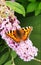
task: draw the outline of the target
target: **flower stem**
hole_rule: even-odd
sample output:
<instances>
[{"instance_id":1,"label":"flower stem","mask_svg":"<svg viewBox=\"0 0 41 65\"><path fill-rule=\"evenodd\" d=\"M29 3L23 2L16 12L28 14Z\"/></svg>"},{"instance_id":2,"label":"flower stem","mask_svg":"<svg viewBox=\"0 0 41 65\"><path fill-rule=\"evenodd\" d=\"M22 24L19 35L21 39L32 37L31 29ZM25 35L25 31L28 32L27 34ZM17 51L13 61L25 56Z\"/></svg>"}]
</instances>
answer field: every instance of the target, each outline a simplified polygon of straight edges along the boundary
<instances>
[{"instance_id":1,"label":"flower stem","mask_svg":"<svg viewBox=\"0 0 41 65\"><path fill-rule=\"evenodd\" d=\"M13 57L12 58L12 65L15 65Z\"/></svg>"},{"instance_id":2,"label":"flower stem","mask_svg":"<svg viewBox=\"0 0 41 65\"><path fill-rule=\"evenodd\" d=\"M15 65L13 56L11 59L11 65ZM11 49L9 47L9 52L11 52Z\"/></svg>"},{"instance_id":3,"label":"flower stem","mask_svg":"<svg viewBox=\"0 0 41 65\"><path fill-rule=\"evenodd\" d=\"M36 58L33 59L39 62L41 62L41 60Z\"/></svg>"}]
</instances>

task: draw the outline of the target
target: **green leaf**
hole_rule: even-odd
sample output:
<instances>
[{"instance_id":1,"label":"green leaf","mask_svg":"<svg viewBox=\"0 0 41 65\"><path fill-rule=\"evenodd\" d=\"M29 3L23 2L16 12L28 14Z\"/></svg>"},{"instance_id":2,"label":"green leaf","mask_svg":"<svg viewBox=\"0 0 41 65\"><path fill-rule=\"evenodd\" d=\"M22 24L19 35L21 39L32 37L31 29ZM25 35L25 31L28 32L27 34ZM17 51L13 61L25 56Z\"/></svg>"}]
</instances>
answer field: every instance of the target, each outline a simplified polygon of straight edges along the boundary
<instances>
[{"instance_id":1,"label":"green leaf","mask_svg":"<svg viewBox=\"0 0 41 65\"><path fill-rule=\"evenodd\" d=\"M11 65L11 60L10 60L3 65Z\"/></svg>"},{"instance_id":2,"label":"green leaf","mask_svg":"<svg viewBox=\"0 0 41 65\"><path fill-rule=\"evenodd\" d=\"M39 15L41 11L39 10L35 10L35 16Z\"/></svg>"},{"instance_id":3,"label":"green leaf","mask_svg":"<svg viewBox=\"0 0 41 65\"><path fill-rule=\"evenodd\" d=\"M3 39L2 40L0 36L0 53L9 46L6 45L6 43Z\"/></svg>"},{"instance_id":4,"label":"green leaf","mask_svg":"<svg viewBox=\"0 0 41 65\"><path fill-rule=\"evenodd\" d=\"M39 15L41 12L41 10L39 8L39 3L37 1L37 5L35 11L35 16Z\"/></svg>"},{"instance_id":5,"label":"green leaf","mask_svg":"<svg viewBox=\"0 0 41 65\"><path fill-rule=\"evenodd\" d=\"M0 52L1 52L7 47L5 45L0 45Z\"/></svg>"},{"instance_id":6,"label":"green leaf","mask_svg":"<svg viewBox=\"0 0 41 65\"><path fill-rule=\"evenodd\" d=\"M23 3L25 0L24 1L22 0L17 0L15 1Z\"/></svg>"},{"instance_id":7,"label":"green leaf","mask_svg":"<svg viewBox=\"0 0 41 65\"><path fill-rule=\"evenodd\" d=\"M39 9L41 9L41 1L39 4Z\"/></svg>"},{"instance_id":8,"label":"green leaf","mask_svg":"<svg viewBox=\"0 0 41 65\"><path fill-rule=\"evenodd\" d=\"M32 12L36 9L37 3L30 3L27 7L27 13L30 12Z\"/></svg>"},{"instance_id":9,"label":"green leaf","mask_svg":"<svg viewBox=\"0 0 41 65\"><path fill-rule=\"evenodd\" d=\"M1 65L8 59L9 55L9 51L6 51L6 49L1 53L0 54L0 65Z\"/></svg>"},{"instance_id":10,"label":"green leaf","mask_svg":"<svg viewBox=\"0 0 41 65\"><path fill-rule=\"evenodd\" d=\"M16 58L17 55L15 51L12 50L11 52L11 56L14 58L12 59Z\"/></svg>"},{"instance_id":11,"label":"green leaf","mask_svg":"<svg viewBox=\"0 0 41 65\"><path fill-rule=\"evenodd\" d=\"M17 55L15 51L11 50L10 55L11 55L11 59L4 64L5 65L15 65L14 60L15 59Z\"/></svg>"},{"instance_id":12,"label":"green leaf","mask_svg":"<svg viewBox=\"0 0 41 65\"><path fill-rule=\"evenodd\" d=\"M20 4L16 2L14 2L6 1L6 5L8 6L14 11L18 13L23 15L24 17L25 15L25 11L24 7Z\"/></svg>"},{"instance_id":13,"label":"green leaf","mask_svg":"<svg viewBox=\"0 0 41 65\"><path fill-rule=\"evenodd\" d=\"M36 2L36 0L27 0L31 2Z\"/></svg>"},{"instance_id":14,"label":"green leaf","mask_svg":"<svg viewBox=\"0 0 41 65\"><path fill-rule=\"evenodd\" d=\"M0 35L0 45L5 43L5 42L1 37Z\"/></svg>"}]
</instances>

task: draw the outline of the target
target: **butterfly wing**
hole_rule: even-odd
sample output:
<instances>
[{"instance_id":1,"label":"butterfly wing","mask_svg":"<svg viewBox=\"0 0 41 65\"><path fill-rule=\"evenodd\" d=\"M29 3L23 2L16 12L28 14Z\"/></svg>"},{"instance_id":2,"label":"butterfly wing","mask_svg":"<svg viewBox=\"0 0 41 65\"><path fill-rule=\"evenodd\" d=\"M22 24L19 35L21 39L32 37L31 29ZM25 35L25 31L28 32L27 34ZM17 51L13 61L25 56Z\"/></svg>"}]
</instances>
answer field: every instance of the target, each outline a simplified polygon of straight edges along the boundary
<instances>
[{"instance_id":1,"label":"butterfly wing","mask_svg":"<svg viewBox=\"0 0 41 65\"><path fill-rule=\"evenodd\" d=\"M24 42L27 38L28 39L29 36L32 30L32 27L29 26L29 27L24 28L24 36L23 34L22 39Z\"/></svg>"},{"instance_id":2,"label":"butterfly wing","mask_svg":"<svg viewBox=\"0 0 41 65\"><path fill-rule=\"evenodd\" d=\"M20 38L18 36L17 38L16 30L14 31L10 31L5 34L8 36L16 42L20 42Z\"/></svg>"}]
</instances>

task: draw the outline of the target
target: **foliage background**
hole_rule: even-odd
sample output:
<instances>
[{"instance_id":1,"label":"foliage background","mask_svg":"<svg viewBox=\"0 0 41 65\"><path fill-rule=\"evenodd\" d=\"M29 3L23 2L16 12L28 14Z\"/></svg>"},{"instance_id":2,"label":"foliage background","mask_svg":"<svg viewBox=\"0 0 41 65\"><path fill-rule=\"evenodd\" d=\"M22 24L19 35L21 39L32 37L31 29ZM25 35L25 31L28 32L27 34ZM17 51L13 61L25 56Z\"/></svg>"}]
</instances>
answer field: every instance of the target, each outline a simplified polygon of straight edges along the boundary
<instances>
[{"instance_id":1,"label":"foliage background","mask_svg":"<svg viewBox=\"0 0 41 65\"><path fill-rule=\"evenodd\" d=\"M25 10L25 16L23 16L23 14L16 12L15 13L15 14L20 21L20 25L23 27L29 26L33 26L33 30L30 36L31 41L32 39L33 45L35 45L39 50L38 55L39 56L35 57L41 60L41 0L16 0L16 2L17 2L23 6ZM0 35L0 65L14 65L12 64L14 61L15 65L41 65L41 63L37 62L38 61L33 60L29 62L25 62L19 58L15 52L16 51L14 51L7 46L5 41L3 40L2 39ZM12 60L13 57L13 62ZM21 8L20 9L21 11Z\"/></svg>"}]
</instances>

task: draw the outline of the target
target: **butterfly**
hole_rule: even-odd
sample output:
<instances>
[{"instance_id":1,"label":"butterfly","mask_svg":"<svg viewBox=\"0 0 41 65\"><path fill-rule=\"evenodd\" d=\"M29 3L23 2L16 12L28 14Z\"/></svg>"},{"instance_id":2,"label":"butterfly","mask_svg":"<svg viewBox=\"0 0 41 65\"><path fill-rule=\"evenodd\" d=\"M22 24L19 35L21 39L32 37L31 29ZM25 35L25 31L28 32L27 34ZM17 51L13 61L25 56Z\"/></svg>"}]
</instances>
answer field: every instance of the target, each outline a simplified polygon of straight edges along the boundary
<instances>
[{"instance_id":1,"label":"butterfly","mask_svg":"<svg viewBox=\"0 0 41 65\"><path fill-rule=\"evenodd\" d=\"M32 26L31 28L30 26L25 28L20 28L19 30L17 29L12 31L12 30L9 31L5 34L16 42L19 43L21 40L24 41L29 38L29 36L32 30Z\"/></svg>"}]
</instances>

